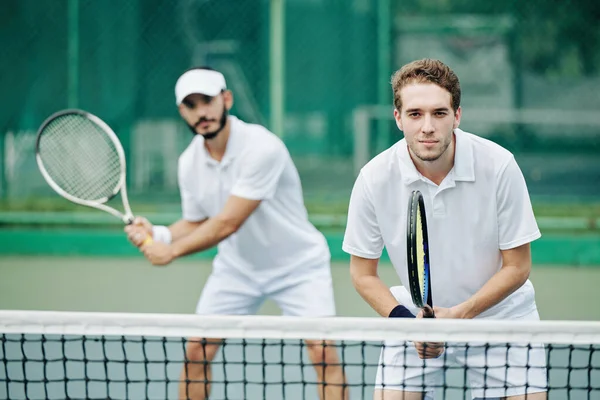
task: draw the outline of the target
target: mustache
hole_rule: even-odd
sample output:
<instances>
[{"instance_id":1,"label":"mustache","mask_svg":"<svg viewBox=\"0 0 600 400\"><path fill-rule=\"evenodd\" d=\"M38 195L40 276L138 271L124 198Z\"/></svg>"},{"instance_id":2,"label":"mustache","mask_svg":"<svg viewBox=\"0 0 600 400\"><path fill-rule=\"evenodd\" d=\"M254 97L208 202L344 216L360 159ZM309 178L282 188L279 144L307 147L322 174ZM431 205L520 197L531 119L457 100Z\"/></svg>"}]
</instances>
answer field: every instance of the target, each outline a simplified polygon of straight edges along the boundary
<instances>
[{"instance_id":1,"label":"mustache","mask_svg":"<svg viewBox=\"0 0 600 400\"><path fill-rule=\"evenodd\" d=\"M202 123L207 122L216 122L216 119L210 119L203 117L202 116L194 125L194 127L196 127Z\"/></svg>"}]
</instances>

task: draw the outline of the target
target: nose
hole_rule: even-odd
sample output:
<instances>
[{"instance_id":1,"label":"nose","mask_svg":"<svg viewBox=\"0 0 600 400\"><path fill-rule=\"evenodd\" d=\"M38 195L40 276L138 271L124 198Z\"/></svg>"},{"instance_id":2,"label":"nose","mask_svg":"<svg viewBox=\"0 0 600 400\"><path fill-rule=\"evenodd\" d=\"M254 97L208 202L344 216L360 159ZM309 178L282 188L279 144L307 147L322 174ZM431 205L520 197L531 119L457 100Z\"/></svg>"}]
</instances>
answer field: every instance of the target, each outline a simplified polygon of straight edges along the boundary
<instances>
[{"instance_id":1,"label":"nose","mask_svg":"<svg viewBox=\"0 0 600 400\"><path fill-rule=\"evenodd\" d=\"M422 132L425 134L429 134L433 133L435 129L432 123L432 119L430 115L425 115L423 119L423 124L421 128Z\"/></svg>"},{"instance_id":2,"label":"nose","mask_svg":"<svg viewBox=\"0 0 600 400\"><path fill-rule=\"evenodd\" d=\"M193 114L196 120L199 121L203 119L207 119L207 115L206 110L202 107L198 106L193 110L194 114Z\"/></svg>"}]
</instances>

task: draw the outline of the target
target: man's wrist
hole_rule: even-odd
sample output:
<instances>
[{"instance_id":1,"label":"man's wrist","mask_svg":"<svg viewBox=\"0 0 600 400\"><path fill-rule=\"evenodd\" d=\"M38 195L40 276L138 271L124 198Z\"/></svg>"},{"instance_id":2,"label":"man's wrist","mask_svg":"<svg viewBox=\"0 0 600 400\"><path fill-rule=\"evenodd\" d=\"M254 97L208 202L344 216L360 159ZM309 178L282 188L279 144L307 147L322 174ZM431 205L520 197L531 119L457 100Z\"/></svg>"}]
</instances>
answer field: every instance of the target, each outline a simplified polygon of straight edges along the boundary
<instances>
[{"instance_id":1,"label":"man's wrist","mask_svg":"<svg viewBox=\"0 0 600 400\"><path fill-rule=\"evenodd\" d=\"M179 258L180 254L178 253L175 245L173 244L169 244L168 247L170 251L171 255L171 259L172 261L178 258Z\"/></svg>"},{"instance_id":2,"label":"man's wrist","mask_svg":"<svg viewBox=\"0 0 600 400\"><path fill-rule=\"evenodd\" d=\"M181 248L181 243L177 242L173 243L172 242L169 246L171 253L173 259L179 258L183 254L183 250Z\"/></svg>"},{"instance_id":3,"label":"man's wrist","mask_svg":"<svg viewBox=\"0 0 600 400\"><path fill-rule=\"evenodd\" d=\"M390 318L415 318L415 317L405 306L401 305L397 305L390 313L388 316Z\"/></svg>"},{"instance_id":4,"label":"man's wrist","mask_svg":"<svg viewBox=\"0 0 600 400\"><path fill-rule=\"evenodd\" d=\"M152 236L154 241L161 242L167 244L171 244L172 240L172 235L170 230L167 226L155 225L152 229Z\"/></svg>"},{"instance_id":5,"label":"man's wrist","mask_svg":"<svg viewBox=\"0 0 600 400\"><path fill-rule=\"evenodd\" d=\"M464 302L459 304L454 307L453 307L456 317L462 319L470 319L474 318L477 314L474 309L474 305L472 301L468 300Z\"/></svg>"}]
</instances>

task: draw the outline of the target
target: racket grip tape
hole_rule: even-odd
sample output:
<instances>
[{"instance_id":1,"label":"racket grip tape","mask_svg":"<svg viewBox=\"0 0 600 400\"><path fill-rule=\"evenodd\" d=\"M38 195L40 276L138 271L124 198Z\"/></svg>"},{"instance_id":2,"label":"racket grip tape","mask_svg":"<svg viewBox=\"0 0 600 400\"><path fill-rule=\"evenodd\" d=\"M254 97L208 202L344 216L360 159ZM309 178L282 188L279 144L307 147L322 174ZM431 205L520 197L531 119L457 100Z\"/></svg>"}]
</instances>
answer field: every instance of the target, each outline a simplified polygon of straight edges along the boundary
<instances>
[{"instance_id":1,"label":"racket grip tape","mask_svg":"<svg viewBox=\"0 0 600 400\"><path fill-rule=\"evenodd\" d=\"M147 236L144 240L142 244L142 246L144 245L148 245L153 243L154 241L151 235L147 235Z\"/></svg>"},{"instance_id":2,"label":"racket grip tape","mask_svg":"<svg viewBox=\"0 0 600 400\"><path fill-rule=\"evenodd\" d=\"M423 318L435 318L435 314L433 310L434 309L429 306L425 306L427 307L423 307Z\"/></svg>"}]
</instances>

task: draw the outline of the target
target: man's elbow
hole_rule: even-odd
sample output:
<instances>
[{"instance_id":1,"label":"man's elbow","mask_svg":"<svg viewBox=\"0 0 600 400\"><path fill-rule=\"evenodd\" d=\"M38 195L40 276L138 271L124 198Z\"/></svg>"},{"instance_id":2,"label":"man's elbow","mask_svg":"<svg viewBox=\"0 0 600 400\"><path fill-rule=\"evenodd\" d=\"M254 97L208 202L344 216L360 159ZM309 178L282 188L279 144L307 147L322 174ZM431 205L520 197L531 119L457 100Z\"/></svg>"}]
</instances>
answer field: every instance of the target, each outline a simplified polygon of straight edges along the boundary
<instances>
[{"instance_id":1,"label":"man's elbow","mask_svg":"<svg viewBox=\"0 0 600 400\"><path fill-rule=\"evenodd\" d=\"M351 280L355 289L359 290L359 289L363 287L366 281L367 281L374 276L378 276L375 273L375 275L367 273L358 268L352 268L352 266L351 265L350 272Z\"/></svg>"},{"instance_id":2,"label":"man's elbow","mask_svg":"<svg viewBox=\"0 0 600 400\"><path fill-rule=\"evenodd\" d=\"M517 266L516 271L517 269L517 272L519 287L523 285L529 278L532 266L530 261Z\"/></svg>"},{"instance_id":3,"label":"man's elbow","mask_svg":"<svg viewBox=\"0 0 600 400\"><path fill-rule=\"evenodd\" d=\"M532 263L530 246L529 244L525 244L513 249L502 251L503 266L509 266L512 279L519 287L525 283L529 278L532 267Z\"/></svg>"},{"instance_id":4,"label":"man's elbow","mask_svg":"<svg viewBox=\"0 0 600 400\"><path fill-rule=\"evenodd\" d=\"M355 289L359 289L358 288L360 285L361 278L362 276L358 274L352 268L350 271L351 280L353 285Z\"/></svg>"},{"instance_id":5,"label":"man's elbow","mask_svg":"<svg viewBox=\"0 0 600 400\"><path fill-rule=\"evenodd\" d=\"M528 265L528 266L523 269L522 276L523 283L529 279L531 270L531 264Z\"/></svg>"},{"instance_id":6,"label":"man's elbow","mask_svg":"<svg viewBox=\"0 0 600 400\"><path fill-rule=\"evenodd\" d=\"M215 218L218 223L218 231L221 237L225 238L235 233L240 229L243 224L243 221L223 215L219 215Z\"/></svg>"}]
</instances>

